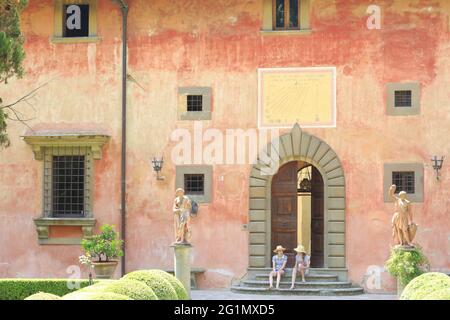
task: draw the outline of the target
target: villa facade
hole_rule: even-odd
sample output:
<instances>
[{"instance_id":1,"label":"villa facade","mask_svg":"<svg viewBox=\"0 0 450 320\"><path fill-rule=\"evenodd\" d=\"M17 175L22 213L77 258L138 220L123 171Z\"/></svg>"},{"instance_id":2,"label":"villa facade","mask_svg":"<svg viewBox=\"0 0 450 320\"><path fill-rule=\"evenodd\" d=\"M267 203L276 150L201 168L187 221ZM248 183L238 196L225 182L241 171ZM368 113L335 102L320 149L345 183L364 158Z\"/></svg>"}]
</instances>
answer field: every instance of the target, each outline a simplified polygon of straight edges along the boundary
<instances>
[{"instance_id":1,"label":"villa facade","mask_svg":"<svg viewBox=\"0 0 450 320\"><path fill-rule=\"evenodd\" d=\"M97 231L102 224L114 224L119 231L126 221L125 272L145 268L173 269L173 202L176 187L181 187L200 204L198 216L192 219L193 267L204 270L196 279L200 288L227 288L251 271L269 267L274 246L283 245L290 252L301 243L312 256L312 267L363 287L369 292L393 291L395 283L383 267L392 246L391 221L395 209L386 192L392 183L409 194L418 231L415 241L422 247L434 271L450 271L450 165L445 159L438 180L431 158L450 155L450 2L445 0L425 1L378 1L375 7L366 1L322 0L186 0L128 0L127 35L127 78L126 217L121 218L122 75L122 15L118 3L108 0L30 0L21 18L25 41L25 76L0 87L0 95L4 101L14 101L43 84L28 103L17 106L28 120L26 126L18 122L9 122L10 147L0 152L0 277L67 277L81 254L80 239ZM227 150L231 138L244 132L246 142ZM153 169L152 158L165 160L159 173ZM263 173L262 166L276 163L273 172ZM268 140L260 143L262 131Z\"/></svg>"}]
</instances>

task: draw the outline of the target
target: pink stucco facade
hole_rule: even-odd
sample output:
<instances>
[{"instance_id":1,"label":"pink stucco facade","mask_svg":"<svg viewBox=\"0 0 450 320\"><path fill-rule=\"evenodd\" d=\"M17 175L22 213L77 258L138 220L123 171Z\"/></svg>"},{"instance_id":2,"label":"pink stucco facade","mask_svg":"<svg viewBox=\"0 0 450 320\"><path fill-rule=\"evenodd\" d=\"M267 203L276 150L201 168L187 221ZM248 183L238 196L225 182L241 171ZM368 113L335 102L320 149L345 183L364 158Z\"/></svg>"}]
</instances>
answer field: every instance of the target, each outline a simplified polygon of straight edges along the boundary
<instances>
[{"instance_id":1,"label":"pink stucco facade","mask_svg":"<svg viewBox=\"0 0 450 320\"><path fill-rule=\"evenodd\" d=\"M448 155L450 150L450 3L446 1L377 1L382 10L382 30L367 30L367 1L312 0L310 18L312 33L292 35L268 35L261 33L263 9L263 1L218 0L210 1L129 0L128 71L137 82L128 81L127 217L126 260L127 271L143 268L172 268L173 256L170 247L173 238L171 206L175 187L175 166L169 157L175 143L169 137L176 128L193 128L191 121L177 121L178 87L206 86L212 88L212 121L204 121L203 128L232 129L257 128L258 96L257 68L335 66L337 70L337 128L315 128L303 130L326 142L337 154L344 169L346 188L346 261L349 279L356 284L363 284L369 266L383 266L390 250L392 205L383 200L383 163L424 163L424 201L412 204L419 230L416 240L423 248L434 270L450 271L450 166L444 162L439 183L431 166L431 155ZM110 0L99 0L97 15L99 43L52 44L54 11L53 0L31 0L21 19L26 42L25 78L1 86L0 95L4 101L12 101L38 85L49 81L32 100L35 111L25 106L27 114L37 116L29 125L43 129L99 129L107 131L112 138L103 148L103 158L95 161L93 211L98 226L105 223L120 225L121 67L121 17L119 8ZM19 123L10 122L8 130L13 145L0 151L0 251L0 277L67 277L67 267L76 264L81 251L79 246L39 245L33 219L42 216L42 162L35 160L32 150L20 137L28 129ZM242 226L248 222L250 165L215 165L213 169L212 202L201 205L199 217L193 220L193 266L207 270L199 279L200 288L226 287L246 273L249 259L248 231ZM420 115L399 117L386 115L385 83L417 81L421 84ZM164 154L167 160L163 169L164 181L158 181L150 163L151 158ZM381 291L393 290L393 280L383 271ZM53 228L53 235L71 236L81 230Z\"/></svg>"}]
</instances>

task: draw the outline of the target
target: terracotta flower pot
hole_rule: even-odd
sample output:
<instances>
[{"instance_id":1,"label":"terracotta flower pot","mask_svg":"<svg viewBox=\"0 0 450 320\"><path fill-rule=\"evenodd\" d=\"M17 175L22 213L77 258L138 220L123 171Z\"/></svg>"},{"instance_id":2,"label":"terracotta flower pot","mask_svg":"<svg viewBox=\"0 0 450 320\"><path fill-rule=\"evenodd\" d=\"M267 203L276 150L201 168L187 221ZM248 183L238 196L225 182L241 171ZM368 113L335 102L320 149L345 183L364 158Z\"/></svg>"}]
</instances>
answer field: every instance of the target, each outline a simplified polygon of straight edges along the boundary
<instances>
[{"instance_id":1,"label":"terracotta flower pot","mask_svg":"<svg viewBox=\"0 0 450 320\"><path fill-rule=\"evenodd\" d=\"M111 261L107 262L94 262L92 263L94 267L95 273L97 279L111 279L117 267L118 263L118 261Z\"/></svg>"}]
</instances>

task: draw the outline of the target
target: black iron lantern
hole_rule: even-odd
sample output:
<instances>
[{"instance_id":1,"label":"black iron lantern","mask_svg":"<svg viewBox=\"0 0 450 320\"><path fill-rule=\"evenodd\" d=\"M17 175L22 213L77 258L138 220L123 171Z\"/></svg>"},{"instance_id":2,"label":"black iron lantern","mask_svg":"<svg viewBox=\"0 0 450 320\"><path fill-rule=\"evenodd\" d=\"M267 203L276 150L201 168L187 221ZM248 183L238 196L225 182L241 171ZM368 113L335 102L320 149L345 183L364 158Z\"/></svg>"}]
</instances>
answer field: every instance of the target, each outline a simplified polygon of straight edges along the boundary
<instances>
[{"instance_id":1,"label":"black iron lantern","mask_svg":"<svg viewBox=\"0 0 450 320\"><path fill-rule=\"evenodd\" d=\"M436 179L439 180L440 172L440 171L442 168L443 162L445 157L443 155L439 160L437 156L434 156L431 160L433 163L433 169L435 170L436 174Z\"/></svg>"},{"instance_id":2,"label":"black iron lantern","mask_svg":"<svg viewBox=\"0 0 450 320\"><path fill-rule=\"evenodd\" d=\"M160 173L162 169L164 162L163 157L160 158L162 159L153 158L152 163L153 169L157 174L157 180L164 180L164 177L160 176Z\"/></svg>"}]
</instances>

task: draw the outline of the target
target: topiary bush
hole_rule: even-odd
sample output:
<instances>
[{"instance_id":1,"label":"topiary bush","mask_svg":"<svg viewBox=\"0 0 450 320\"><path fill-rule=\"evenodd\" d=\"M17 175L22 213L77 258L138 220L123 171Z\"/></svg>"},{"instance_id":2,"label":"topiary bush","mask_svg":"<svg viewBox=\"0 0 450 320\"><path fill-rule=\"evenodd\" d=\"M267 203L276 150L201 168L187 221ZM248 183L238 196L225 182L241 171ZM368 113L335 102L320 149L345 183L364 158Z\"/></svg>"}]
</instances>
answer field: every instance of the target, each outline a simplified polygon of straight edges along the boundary
<instances>
[{"instance_id":1,"label":"topiary bush","mask_svg":"<svg viewBox=\"0 0 450 320\"><path fill-rule=\"evenodd\" d=\"M421 248L417 247L409 249L405 249L401 247L398 247L391 250L390 258L388 260L385 265L386 269L393 277L397 278L402 286L406 286L410 281L424 273L428 266L428 261L422 252Z\"/></svg>"},{"instance_id":2,"label":"topiary bush","mask_svg":"<svg viewBox=\"0 0 450 320\"><path fill-rule=\"evenodd\" d=\"M77 291L81 292L101 292L106 286L112 282L116 281L118 280L103 280L101 281L89 286L87 286Z\"/></svg>"},{"instance_id":3,"label":"topiary bush","mask_svg":"<svg viewBox=\"0 0 450 320\"><path fill-rule=\"evenodd\" d=\"M176 291L178 298L178 300L189 300L188 294L185 288L181 282L174 276L162 270L148 270L157 274L158 274L168 281Z\"/></svg>"},{"instance_id":4,"label":"topiary bush","mask_svg":"<svg viewBox=\"0 0 450 320\"><path fill-rule=\"evenodd\" d=\"M423 300L450 300L450 287L448 288L447 288L435 291L428 295L423 298Z\"/></svg>"},{"instance_id":5,"label":"topiary bush","mask_svg":"<svg viewBox=\"0 0 450 320\"><path fill-rule=\"evenodd\" d=\"M427 296L435 292L443 289L450 288L450 277L445 274L436 272L430 272L422 275L412 280L404 289L400 298L402 300L421 300Z\"/></svg>"},{"instance_id":6,"label":"topiary bush","mask_svg":"<svg viewBox=\"0 0 450 320\"><path fill-rule=\"evenodd\" d=\"M134 300L126 296L117 293L105 292L87 292L77 291L66 295L62 297L62 300Z\"/></svg>"},{"instance_id":7,"label":"topiary bush","mask_svg":"<svg viewBox=\"0 0 450 320\"><path fill-rule=\"evenodd\" d=\"M109 292L124 295L134 300L158 300L157 296L151 288L145 284L139 281L130 279L123 279L109 283L97 285L92 286L91 291L96 289L100 292Z\"/></svg>"},{"instance_id":8,"label":"topiary bush","mask_svg":"<svg viewBox=\"0 0 450 320\"><path fill-rule=\"evenodd\" d=\"M170 283L170 282L165 279L159 274L152 271L141 270L139 271L135 271L126 275L121 279L130 279L140 281L144 283L152 289L160 301L161 300L178 300L177 294L175 290Z\"/></svg>"},{"instance_id":9,"label":"topiary bush","mask_svg":"<svg viewBox=\"0 0 450 320\"><path fill-rule=\"evenodd\" d=\"M78 289L68 289L68 282L77 285L80 289L89 285L89 280L65 279L0 279L0 300L23 300L32 295L40 292L44 292L60 296L65 295Z\"/></svg>"},{"instance_id":10,"label":"topiary bush","mask_svg":"<svg viewBox=\"0 0 450 320\"><path fill-rule=\"evenodd\" d=\"M34 294L24 299L27 300L61 300L61 297L57 296L57 295L41 292Z\"/></svg>"}]
</instances>

